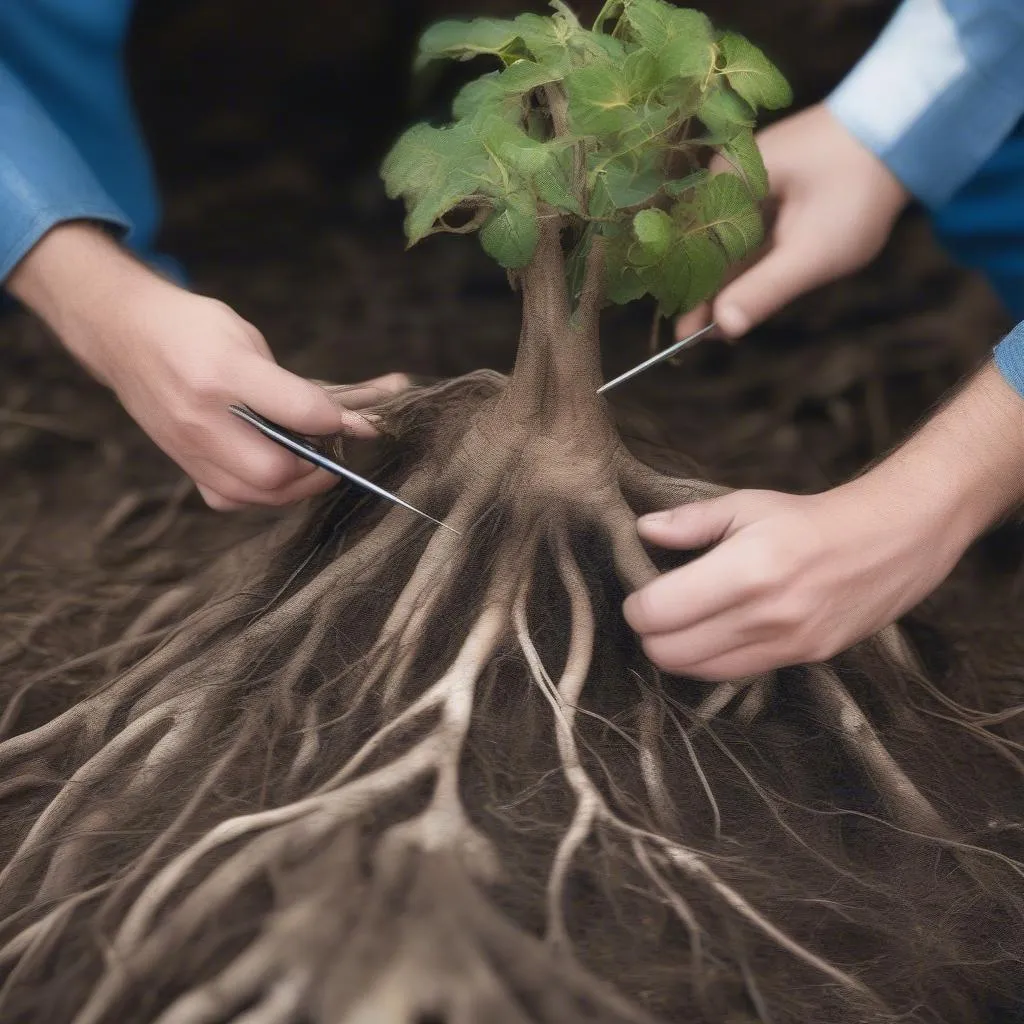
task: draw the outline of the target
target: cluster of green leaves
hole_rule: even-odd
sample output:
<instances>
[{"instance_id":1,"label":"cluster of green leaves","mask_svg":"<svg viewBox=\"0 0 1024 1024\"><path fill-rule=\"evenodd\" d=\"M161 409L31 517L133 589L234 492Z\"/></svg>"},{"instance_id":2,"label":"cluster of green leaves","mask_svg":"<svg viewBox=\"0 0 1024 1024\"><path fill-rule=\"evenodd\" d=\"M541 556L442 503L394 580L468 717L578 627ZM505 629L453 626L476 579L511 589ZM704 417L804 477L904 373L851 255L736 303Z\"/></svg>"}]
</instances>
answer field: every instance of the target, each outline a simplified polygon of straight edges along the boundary
<instances>
[{"instance_id":1,"label":"cluster of green leaves","mask_svg":"<svg viewBox=\"0 0 1024 1024\"><path fill-rule=\"evenodd\" d=\"M452 229L451 217L478 215L484 249L505 268L518 269L529 263L537 243L539 217L556 214L579 227L573 260L583 259L594 232L608 236L609 299L625 303L650 292L666 315L691 307L716 290L729 263L741 259L761 242L761 221L757 203L767 190L767 177L753 136L756 109L782 107L791 101L787 82L759 50L738 34L716 31L704 14L660 0L607 0L592 29L584 28L562 0L552 0L553 15L524 14L511 20L485 18L443 22L428 30L421 39L418 63L491 57L501 66L464 86L453 102L454 124L442 127L419 124L403 135L385 161L383 174L389 195L406 199L410 245L437 230ZM711 176L700 169L700 156L709 149L722 153L736 173Z\"/></svg>"}]
</instances>

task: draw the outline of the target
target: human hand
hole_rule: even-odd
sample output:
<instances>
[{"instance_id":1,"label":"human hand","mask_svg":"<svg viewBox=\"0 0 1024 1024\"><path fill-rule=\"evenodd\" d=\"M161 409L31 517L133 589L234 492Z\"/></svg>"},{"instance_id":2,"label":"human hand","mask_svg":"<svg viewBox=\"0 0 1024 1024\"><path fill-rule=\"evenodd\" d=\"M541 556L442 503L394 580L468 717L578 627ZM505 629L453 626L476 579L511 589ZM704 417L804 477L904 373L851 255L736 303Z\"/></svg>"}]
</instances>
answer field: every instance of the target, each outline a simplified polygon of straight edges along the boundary
<instances>
[{"instance_id":1,"label":"human hand","mask_svg":"<svg viewBox=\"0 0 1024 1024\"><path fill-rule=\"evenodd\" d=\"M859 480L836 490L813 496L797 496L766 491L743 491L640 519L638 529L645 540L664 548L693 549L716 546L687 565L665 574L625 600L624 617L642 638L644 650L655 664L669 672L713 681L740 678L786 665L823 661L892 622L930 593L949 573L967 544L941 515L887 496Z\"/></svg>"},{"instance_id":2,"label":"human hand","mask_svg":"<svg viewBox=\"0 0 1024 1024\"><path fill-rule=\"evenodd\" d=\"M740 271L713 300L677 319L676 337L686 337L715 319L720 333L734 340L803 293L864 267L882 249L896 218L909 199L909 193L881 161L846 130L822 103L782 120L759 133L757 139L769 176L771 197L777 204L777 213L766 248L758 261ZM717 156L710 166L713 172L729 171L729 163Z\"/></svg>"},{"instance_id":3,"label":"human hand","mask_svg":"<svg viewBox=\"0 0 1024 1024\"><path fill-rule=\"evenodd\" d=\"M228 412L228 406L237 401L303 435L343 434L371 439L377 432L371 421L357 411L402 388L400 375L382 378L345 393L344 408L319 386L279 367L261 333L221 302L187 292L136 263L97 228L74 223L54 230L37 246L12 278L12 288L50 322L68 349L117 394L123 405L155 443L194 480L205 501L219 511L250 505L284 505L333 487L337 479L272 443Z\"/></svg>"}]
</instances>

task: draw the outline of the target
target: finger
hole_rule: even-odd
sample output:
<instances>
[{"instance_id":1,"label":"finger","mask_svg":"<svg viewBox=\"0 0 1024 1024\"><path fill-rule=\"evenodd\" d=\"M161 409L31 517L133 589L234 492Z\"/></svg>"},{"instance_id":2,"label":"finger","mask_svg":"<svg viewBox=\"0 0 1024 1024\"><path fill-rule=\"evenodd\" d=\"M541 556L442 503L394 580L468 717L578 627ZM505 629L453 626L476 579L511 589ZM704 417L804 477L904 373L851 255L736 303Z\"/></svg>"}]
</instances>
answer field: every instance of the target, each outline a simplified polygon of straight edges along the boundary
<instances>
[{"instance_id":1,"label":"finger","mask_svg":"<svg viewBox=\"0 0 1024 1024\"><path fill-rule=\"evenodd\" d=\"M671 549L696 549L710 546L725 537L733 525L736 513L736 503L731 494L723 497L679 506L663 512L654 513L641 517L637 523L637 529L643 539L660 547Z\"/></svg>"},{"instance_id":2,"label":"finger","mask_svg":"<svg viewBox=\"0 0 1024 1024\"><path fill-rule=\"evenodd\" d=\"M211 416L203 433L191 445L184 459L178 459L179 463L197 479L193 472L194 464L200 462L213 467L216 473L225 475L256 491L273 492L309 475L316 469L311 464L277 444L224 410L219 416Z\"/></svg>"},{"instance_id":3,"label":"finger","mask_svg":"<svg viewBox=\"0 0 1024 1024\"><path fill-rule=\"evenodd\" d=\"M246 507L245 503L232 501L211 488L197 482L196 486L199 493L205 502L212 510L224 512L238 510Z\"/></svg>"},{"instance_id":4,"label":"finger","mask_svg":"<svg viewBox=\"0 0 1024 1024\"><path fill-rule=\"evenodd\" d=\"M711 320L711 304L705 301L693 309L677 318L674 330L676 340L680 341L699 331L708 325Z\"/></svg>"},{"instance_id":5,"label":"finger","mask_svg":"<svg viewBox=\"0 0 1024 1024\"><path fill-rule=\"evenodd\" d=\"M749 546L731 538L689 564L664 574L628 597L623 606L623 612L628 624L642 636L685 630L748 602L762 598L770 588L770 581L763 582L760 571L751 572L747 565Z\"/></svg>"},{"instance_id":6,"label":"finger","mask_svg":"<svg viewBox=\"0 0 1024 1024\"><path fill-rule=\"evenodd\" d=\"M230 507L257 506L284 506L326 491L337 484L337 478L326 471L315 469L284 485L266 490L254 487L249 483L211 463L200 462L194 470L197 486L213 493L224 502L230 503Z\"/></svg>"},{"instance_id":7,"label":"finger","mask_svg":"<svg viewBox=\"0 0 1024 1024\"><path fill-rule=\"evenodd\" d=\"M355 436L370 438L377 437L378 431L365 417L338 404L323 388L304 378L285 370L270 359L247 359L239 370L238 397L260 414L296 432L312 436L332 435L343 432Z\"/></svg>"},{"instance_id":8,"label":"finger","mask_svg":"<svg viewBox=\"0 0 1024 1024\"><path fill-rule=\"evenodd\" d=\"M724 335L729 338L740 337L803 293L827 281L830 277L825 260L809 258L806 246L792 244L776 245L766 255L724 288L714 301L713 316Z\"/></svg>"},{"instance_id":9,"label":"finger","mask_svg":"<svg viewBox=\"0 0 1024 1024\"><path fill-rule=\"evenodd\" d=\"M760 607L742 604L705 620L690 628L644 636L642 643L644 651L653 663L664 670L680 675L694 675L701 668L729 656L732 652L759 644L774 643L778 648L791 638L769 617L762 616Z\"/></svg>"},{"instance_id":10,"label":"finger","mask_svg":"<svg viewBox=\"0 0 1024 1024\"><path fill-rule=\"evenodd\" d=\"M392 373L374 379L349 385L336 385L329 388L329 394L338 400L345 407L352 410L358 410L377 405L406 391L412 384L410 377L403 373Z\"/></svg>"},{"instance_id":11,"label":"finger","mask_svg":"<svg viewBox=\"0 0 1024 1024\"><path fill-rule=\"evenodd\" d=\"M781 649L771 643L760 641L745 645L741 645L701 662L690 664L684 674L693 678L709 682L720 682L731 681L772 671L794 664L798 662L784 654Z\"/></svg>"}]
</instances>

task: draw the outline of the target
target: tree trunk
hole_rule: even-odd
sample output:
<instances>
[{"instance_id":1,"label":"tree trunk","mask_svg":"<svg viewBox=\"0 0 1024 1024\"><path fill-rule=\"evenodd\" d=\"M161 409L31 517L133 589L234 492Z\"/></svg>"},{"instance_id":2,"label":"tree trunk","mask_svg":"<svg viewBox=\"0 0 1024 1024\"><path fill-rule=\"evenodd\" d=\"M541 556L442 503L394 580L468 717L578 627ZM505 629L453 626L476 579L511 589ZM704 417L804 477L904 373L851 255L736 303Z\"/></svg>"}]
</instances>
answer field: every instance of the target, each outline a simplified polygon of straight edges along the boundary
<instances>
[{"instance_id":1,"label":"tree trunk","mask_svg":"<svg viewBox=\"0 0 1024 1024\"><path fill-rule=\"evenodd\" d=\"M604 240L595 235L588 260L584 284L576 308L572 308L568 291L559 217L541 215L540 237L533 259L519 277L522 296L522 325L516 362L505 398L506 407L522 416L540 417L539 429L571 414L573 418L597 418L607 423L604 404L596 394L601 382L599 318L604 292Z\"/></svg>"}]
</instances>

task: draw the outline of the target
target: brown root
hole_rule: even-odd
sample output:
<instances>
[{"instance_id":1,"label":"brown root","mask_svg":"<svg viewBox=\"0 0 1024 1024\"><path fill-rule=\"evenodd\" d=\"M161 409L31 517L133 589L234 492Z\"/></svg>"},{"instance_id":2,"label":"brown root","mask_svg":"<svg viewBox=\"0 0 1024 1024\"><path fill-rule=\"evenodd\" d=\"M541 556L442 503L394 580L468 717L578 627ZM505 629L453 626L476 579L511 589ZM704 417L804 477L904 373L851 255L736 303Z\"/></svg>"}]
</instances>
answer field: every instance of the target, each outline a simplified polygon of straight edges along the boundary
<instances>
[{"instance_id":1,"label":"brown root","mask_svg":"<svg viewBox=\"0 0 1024 1024\"><path fill-rule=\"evenodd\" d=\"M13 1020L86 1023L235 1024L476 1024L614 1024L660 1020L805 1022L969 1021L995 984L1005 987L1021 942L1012 890L1021 865L959 820L946 825L945 808L959 792L906 767L924 736L954 736L1018 783L1014 761L993 751L995 724L929 692L900 634L890 632L837 661L709 687L656 672L620 618L620 600L658 572L635 531L635 513L718 494L710 485L655 475L623 452L597 399L569 395L574 332L588 332L586 309L569 326L528 323L514 381L485 374L390 400L396 442L383 454L382 482L461 531L434 530L400 510L373 510L343 490L283 530L258 563L229 560L150 607L105 658L142 649L145 656L50 722L19 734L19 710L6 715L0 762L12 783L1 793L10 823L0 878L0 1004ZM547 359L553 329L568 347L564 360ZM597 301L599 249L583 292ZM911 688L928 713L907 702L891 708Z\"/></svg>"}]
</instances>

